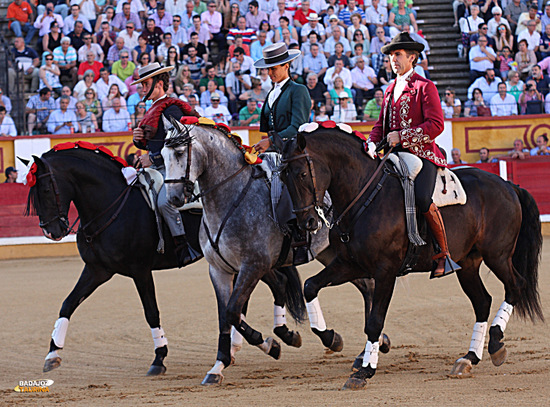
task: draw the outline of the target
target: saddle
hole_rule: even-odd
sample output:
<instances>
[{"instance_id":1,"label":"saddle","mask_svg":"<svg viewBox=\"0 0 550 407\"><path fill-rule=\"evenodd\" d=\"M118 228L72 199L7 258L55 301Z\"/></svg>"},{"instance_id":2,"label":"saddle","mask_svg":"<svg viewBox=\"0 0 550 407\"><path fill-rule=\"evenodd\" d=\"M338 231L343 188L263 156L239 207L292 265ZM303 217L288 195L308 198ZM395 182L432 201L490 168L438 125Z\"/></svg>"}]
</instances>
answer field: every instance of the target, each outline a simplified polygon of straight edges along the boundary
<instances>
[{"instance_id":1,"label":"saddle","mask_svg":"<svg viewBox=\"0 0 550 407\"><path fill-rule=\"evenodd\" d=\"M157 209L156 204L158 195L164 183L164 180L160 172L152 168L139 169L139 171L132 167L125 167L122 171L127 181L128 185L140 186L145 200L149 206L154 212ZM177 209L180 211L184 211L194 209L201 209L203 208L201 200L188 203ZM194 192L197 196L200 192L197 182L195 183Z\"/></svg>"},{"instance_id":2,"label":"saddle","mask_svg":"<svg viewBox=\"0 0 550 407\"><path fill-rule=\"evenodd\" d=\"M162 217L158 209L157 200L161 189L164 183L164 178L160 172L152 168L145 168L138 171L133 167L123 167L122 172L128 185L139 187L145 200L150 208L154 212L157 225L157 229L159 237L159 242L157 248L158 253L164 253L164 241L162 223ZM199 200L184 205L178 209L179 211L198 210L202 211L202 202ZM196 195L200 193L197 182L194 187Z\"/></svg>"},{"instance_id":3,"label":"saddle","mask_svg":"<svg viewBox=\"0 0 550 407\"><path fill-rule=\"evenodd\" d=\"M467 195L458 177L449 169L440 167L437 174L435 187L432 199L436 206L441 207L458 204L463 205L467 203ZM422 160L413 154L404 152L399 152L390 154L389 159L394 165L398 172L403 175L404 165L408 170L408 175L413 182L422 168Z\"/></svg>"}]
</instances>

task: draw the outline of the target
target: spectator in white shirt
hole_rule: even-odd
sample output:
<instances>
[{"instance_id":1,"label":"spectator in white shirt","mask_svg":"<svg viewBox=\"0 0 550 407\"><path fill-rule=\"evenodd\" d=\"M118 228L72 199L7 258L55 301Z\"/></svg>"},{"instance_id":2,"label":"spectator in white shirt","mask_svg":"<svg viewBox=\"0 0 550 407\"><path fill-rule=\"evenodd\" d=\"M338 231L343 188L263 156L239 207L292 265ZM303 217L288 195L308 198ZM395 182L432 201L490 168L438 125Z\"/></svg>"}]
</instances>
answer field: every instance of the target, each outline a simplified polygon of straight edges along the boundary
<instances>
[{"instance_id":1,"label":"spectator in white shirt","mask_svg":"<svg viewBox=\"0 0 550 407\"><path fill-rule=\"evenodd\" d=\"M341 77L344 83L344 87L351 89L353 84L351 73L349 69L345 68L343 60L340 59L335 61L335 65L327 70L324 78L324 82L327 86L328 92L334 88L334 79L337 77Z\"/></svg>"},{"instance_id":2,"label":"spectator in white shirt","mask_svg":"<svg viewBox=\"0 0 550 407\"><path fill-rule=\"evenodd\" d=\"M355 96L354 101L355 105L361 113L363 110L363 103L365 99L369 100L374 97L374 87L378 82L374 69L367 65L368 63L363 56L358 56L355 61L356 67L351 70L352 80L352 87L355 91Z\"/></svg>"},{"instance_id":3,"label":"spectator in white shirt","mask_svg":"<svg viewBox=\"0 0 550 407\"><path fill-rule=\"evenodd\" d=\"M339 104L335 106L331 120L332 120L338 123L343 123L355 121L357 120L357 115L355 106L351 103L349 103L349 96L346 91L342 91L339 95Z\"/></svg>"},{"instance_id":4,"label":"spectator in white shirt","mask_svg":"<svg viewBox=\"0 0 550 407\"><path fill-rule=\"evenodd\" d=\"M6 115L7 112L5 106L0 106L0 137L12 136L13 137L17 136L17 131L14 123L11 117Z\"/></svg>"},{"instance_id":5,"label":"spectator in white shirt","mask_svg":"<svg viewBox=\"0 0 550 407\"><path fill-rule=\"evenodd\" d=\"M181 17L178 15L173 15L173 24L164 32L172 34L172 42L180 48L184 48L182 47L189 42L188 34L186 30L181 27ZM169 1L174 1L172 0L166 0Z\"/></svg>"},{"instance_id":6,"label":"spectator in white shirt","mask_svg":"<svg viewBox=\"0 0 550 407\"><path fill-rule=\"evenodd\" d=\"M518 35L517 40L518 43L525 38L528 44L528 49L537 52L539 48L541 36L536 30L537 24L536 20L530 20L527 24L527 30L524 30Z\"/></svg>"},{"instance_id":7,"label":"spectator in white shirt","mask_svg":"<svg viewBox=\"0 0 550 407\"><path fill-rule=\"evenodd\" d=\"M125 29L118 33L118 37L124 38L124 43L126 47L132 50L139 45L138 39L139 33L135 29L135 24L131 21L126 21Z\"/></svg>"},{"instance_id":8,"label":"spectator in white shirt","mask_svg":"<svg viewBox=\"0 0 550 407\"><path fill-rule=\"evenodd\" d=\"M365 10L366 20L367 25L371 38L376 36L376 30L379 26L385 30L385 35L389 37L388 16L388 12L387 8L380 4L380 0L372 0L372 5Z\"/></svg>"},{"instance_id":9,"label":"spectator in white shirt","mask_svg":"<svg viewBox=\"0 0 550 407\"><path fill-rule=\"evenodd\" d=\"M227 108L220 104L220 96L217 92L213 92L211 96L211 106L207 107L204 111L204 116L215 121L217 123L223 123L228 124L231 119L231 115Z\"/></svg>"},{"instance_id":10,"label":"spectator in white shirt","mask_svg":"<svg viewBox=\"0 0 550 407\"><path fill-rule=\"evenodd\" d=\"M486 70L485 75L477 79L472 83L468 89L468 99L472 99L474 89L478 88L482 91L484 100L486 104L490 104L491 98L498 93L498 84L502 81L500 77L496 77L494 69L492 68Z\"/></svg>"},{"instance_id":11,"label":"spectator in white shirt","mask_svg":"<svg viewBox=\"0 0 550 407\"><path fill-rule=\"evenodd\" d=\"M53 111L50 116L47 123L47 128L50 133L55 134L67 134L71 133L71 127L73 132L77 132L79 129L77 118L75 112L68 109L70 98L64 95L60 97L60 108Z\"/></svg>"},{"instance_id":12,"label":"spectator in white shirt","mask_svg":"<svg viewBox=\"0 0 550 407\"><path fill-rule=\"evenodd\" d=\"M110 75L107 68L100 68L100 79L96 82L98 97L99 100L103 100L108 94L110 88L112 84L118 84L120 92L123 96L127 96L128 90L126 84L115 75Z\"/></svg>"},{"instance_id":13,"label":"spectator in white shirt","mask_svg":"<svg viewBox=\"0 0 550 407\"><path fill-rule=\"evenodd\" d=\"M320 19L317 13L313 13L306 17L309 22L303 26L301 30L301 34L302 42L306 42L308 37L309 33L313 31L317 33L320 39L320 42L324 42L326 38L325 28L319 23Z\"/></svg>"},{"instance_id":14,"label":"spectator in white shirt","mask_svg":"<svg viewBox=\"0 0 550 407\"><path fill-rule=\"evenodd\" d=\"M103 116L103 122L102 126L104 132L123 132L129 130L129 123L131 123L131 119L129 114L127 110L121 108L121 102L119 98L115 98L112 102L112 107L105 112Z\"/></svg>"},{"instance_id":15,"label":"spectator in white shirt","mask_svg":"<svg viewBox=\"0 0 550 407\"><path fill-rule=\"evenodd\" d=\"M498 93L491 98L490 103L490 107L492 116L504 116L517 115L518 113L517 103L515 97L507 93L507 88L506 83L502 82L498 84Z\"/></svg>"},{"instance_id":16,"label":"spectator in white shirt","mask_svg":"<svg viewBox=\"0 0 550 407\"><path fill-rule=\"evenodd\" d=\"M494 50L488 46L488 40L486 36L479 36L478 41L478 45L471 48L469 52L470 70L470 81L472 82L481 76L483 76L486 70L494 67L494 62L496 59L496 54Z\"/></svg>"},{"instance_id":17,"label":"spectator in white shirt","mask_svg":"<svg viewBox=\"0 0 550 407\"><path fill-rule=\"evenodd\" d=\"M349 58L351 55L351 47L349 42L342 34L340 30L334 30L333 35L326 40L324 44L324 49L325 55L328 59L333 53L334 55L334 50L336 43L340 42L344 48L344 54Z\"/></svg>"},{"instance_id":18,"label":"spectator in white shirt","mask_svg":"<svg viewBox=\"0 0 550 407\"><path fill-rule=\"evenodd\" d=\"M67 16L64 20L63 31L64 35L68 35L73 32L76 21L80 21L83 23L83 27L88 33L92 33L92 29L90 23L86 17L80 14L80 6L77 4L73 4L71 7L71 15Z\"/></svg>"}]
</instances>

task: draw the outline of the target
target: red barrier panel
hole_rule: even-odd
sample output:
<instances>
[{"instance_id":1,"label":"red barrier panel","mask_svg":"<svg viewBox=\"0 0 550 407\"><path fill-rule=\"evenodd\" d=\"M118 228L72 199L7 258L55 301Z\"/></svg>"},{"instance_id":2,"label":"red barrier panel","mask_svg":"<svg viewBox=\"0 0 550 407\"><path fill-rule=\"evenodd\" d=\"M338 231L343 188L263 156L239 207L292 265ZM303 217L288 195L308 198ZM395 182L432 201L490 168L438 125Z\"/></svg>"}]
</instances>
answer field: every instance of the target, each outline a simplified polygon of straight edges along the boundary
<instances>
[{"instance_id":1,"label":"red barrier panel","mask_svg":"<svg viewBox=\"0 0 550 407\"><path fill-rule=\"evenodd\" d=\"M0 186L0 208L1 213L0 220L0 238L13 237L43 236L43 233L39 226L39 220L38 216L24 216L24 212L26 207L29 187L23 184L7 183L2 183ZM72 203L69 213L69 218L73 223L78 215L76 209Z\"/></svg>"}]
</instances>

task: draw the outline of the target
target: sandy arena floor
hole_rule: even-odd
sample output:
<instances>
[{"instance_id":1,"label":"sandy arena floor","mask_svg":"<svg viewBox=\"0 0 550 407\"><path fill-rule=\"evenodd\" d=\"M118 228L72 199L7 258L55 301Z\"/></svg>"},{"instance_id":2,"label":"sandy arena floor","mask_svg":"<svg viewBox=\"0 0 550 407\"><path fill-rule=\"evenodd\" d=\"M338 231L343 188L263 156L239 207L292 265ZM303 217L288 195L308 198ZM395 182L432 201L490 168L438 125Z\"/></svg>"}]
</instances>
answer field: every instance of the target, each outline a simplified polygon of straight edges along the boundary
<instances>
[{"instance_id":1,"label":"sandy arena floor","mask_svg":"<svg viewBox=\"0 0 550 407\"><path fill-rule=\"evenodd\" d=\"M78 308L70 323L60 368L46 374L42 373L43 360L48 350L50 335L61 304L80 274L82 263L79 258L56 258L0 262L0 308L2 312L1 337L3 366L0 370L0 405L54 405L133 406L145 404L211 406L325 406L344 405L439 406L542 406L550 404L550 326L511 319L504 337L509 353L507 362L499 368L493 366L485 349L484 359L474 370L474 378L452 379L446 376L456 359L467 352L474 320L472 308L454 276L431 282L426 275L415 275L398 282L384 330L392 340L392 352L380 356L377 374L364 391L352 392L340 390L350 372L352 361L364 346L362 299L352 285L323 289L320 296L328 326L343 335L345 345L342 353L326 355L322 344L306 325L298 327L304 341L300 350L284 346L281 360L275 361L256 348L245 344L237 359L237 364L225 370L225 380L221 387L202 387L200 382L215 360L217 340L217 318L214 294L207 273L205 260L184 270L174 270L154 273L163 327L169 342L166 375L158 378L144 377L154 355L152 338L136 291L131 280L117 276L97 291ZM253 295L247 321L267 337L272 331L272 297L263 283ZM550 241L546 238L540 273L540 291L546 315L550 319ZM483 267L482 276L493 299L491 321L503 299L503 286ZM20 380L54 379L49 393L15 393ZM303 279L321 269L317 262L301 268Z\"/></svg>"}]
</instances>

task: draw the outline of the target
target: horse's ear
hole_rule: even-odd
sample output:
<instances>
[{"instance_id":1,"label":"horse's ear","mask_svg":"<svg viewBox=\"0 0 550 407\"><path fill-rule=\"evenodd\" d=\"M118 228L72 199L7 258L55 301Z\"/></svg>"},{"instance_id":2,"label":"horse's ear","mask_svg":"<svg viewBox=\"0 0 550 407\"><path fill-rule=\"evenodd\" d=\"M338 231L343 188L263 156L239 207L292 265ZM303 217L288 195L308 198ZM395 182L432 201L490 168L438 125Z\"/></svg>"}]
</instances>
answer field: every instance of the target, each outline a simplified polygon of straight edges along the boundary
<instances>
[{"instance_id":1,"label":"horse's ear","mask_svg":"<svg viewBox=\"0 0 550 407\"><path fill-rule=\"evenodd\" d=\"M306 140L303 134L302 133L298 133L296 140L296 143L297 147L300 151L304 151L306 147Z\"/></svg>"},{"instance_id":2,"label":"horse's ear","mask_svg":"<svg viewBox=\"0 0 550 407\"><path fill-rule=\"evenodd\" d=\"M178 132L179 133L183 132L185 128L183 124L178 120L173 117L174 116L169 116L170 121L172 125Z\"/></svg>"},{"instance_id":3,"label":"horse's ear","mask_svg":"<svg viewBox=\"0 0 550 407\"><path fill-rule=\"evenodd\" d=\"M17 157L25 166L29 166L28 165L30 161L30 160L22 158L18 156Z\"/></svg>"},{"instance_id":4,"label":"horse's ear","mask_svg":"<svg viewBox=\"0 0 550 407\"><path fill-rule=\"evenodd\" d=\"M46 167L44 163L41 159L42 158L36 157L38 156L33 155L33 160L36 164L39 169L45 169Z\"/></svg>"},{"instance_id":5,"label":"horse's ear","mask_svg":"<svg viewBox=\"0 0 550 407\"><path fill-rule=\"evenodd\" d=\"M163 113L162 118L163 124L165 131L167 131L171 130L174 126L170 116L167 118Z\"/></svg>"}]
</instances>

